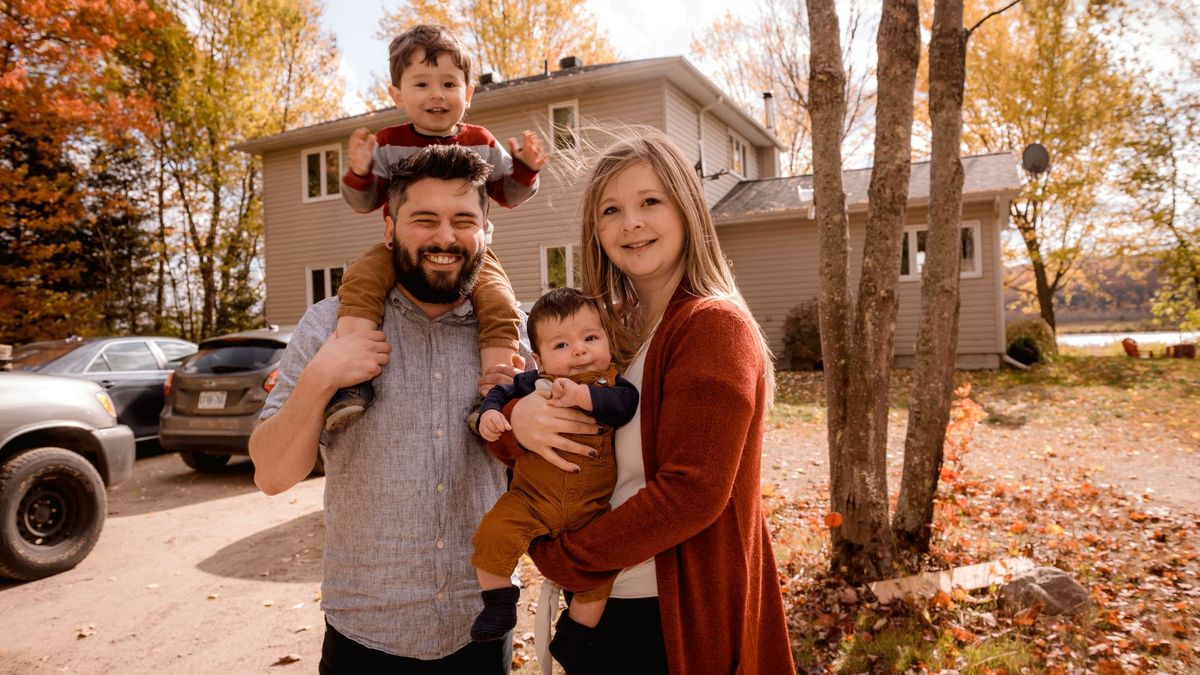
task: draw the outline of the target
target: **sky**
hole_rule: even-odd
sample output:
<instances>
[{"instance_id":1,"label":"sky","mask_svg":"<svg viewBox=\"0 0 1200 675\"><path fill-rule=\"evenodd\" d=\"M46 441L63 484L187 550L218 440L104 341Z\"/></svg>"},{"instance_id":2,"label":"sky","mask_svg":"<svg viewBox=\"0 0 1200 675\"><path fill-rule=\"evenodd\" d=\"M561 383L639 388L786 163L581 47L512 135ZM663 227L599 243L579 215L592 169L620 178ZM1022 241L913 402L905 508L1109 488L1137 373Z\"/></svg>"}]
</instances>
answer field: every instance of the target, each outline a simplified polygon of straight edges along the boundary
<instances>
[{"instance_id":1,"label":"sky","mask_svg":"<svg viewBox=\"0 0 1200 675\"><path fill-rule=\"evenodd\" d=\"M753 1L713 0L589 0L586 4L601 28L606 30L619 58L624 60L688 54L692 35L701 33L706 25L725 12L748 13L754 6ZM399 3L380 0L337 0L326 5L324 25L335 34L342 54L341 70L345 79L347 94L344 103L348 113L353 114L365 111L365 106L357 94L368 89L385 76L387 41L374 36L385 7L393 8Z\"/></svg>"}]
</instances>

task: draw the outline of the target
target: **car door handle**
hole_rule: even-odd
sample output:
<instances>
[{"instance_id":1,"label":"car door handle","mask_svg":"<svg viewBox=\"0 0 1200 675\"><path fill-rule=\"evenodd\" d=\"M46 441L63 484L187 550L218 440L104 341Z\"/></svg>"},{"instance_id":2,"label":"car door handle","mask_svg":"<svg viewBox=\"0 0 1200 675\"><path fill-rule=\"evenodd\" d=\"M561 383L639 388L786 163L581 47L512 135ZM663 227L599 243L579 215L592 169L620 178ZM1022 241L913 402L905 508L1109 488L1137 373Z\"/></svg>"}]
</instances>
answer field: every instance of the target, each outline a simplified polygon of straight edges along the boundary
<instances>
[{"instance_id":1,"label":"car door handle","mask_svg":"<svg viewBox=\"0 0 1200 675\"><path fill-rule=\"evenodd\" d=\"M110 380L101 380L99 383L106 389L110 389L114 386L114 382Z\"/></svg>"}]
</instances>

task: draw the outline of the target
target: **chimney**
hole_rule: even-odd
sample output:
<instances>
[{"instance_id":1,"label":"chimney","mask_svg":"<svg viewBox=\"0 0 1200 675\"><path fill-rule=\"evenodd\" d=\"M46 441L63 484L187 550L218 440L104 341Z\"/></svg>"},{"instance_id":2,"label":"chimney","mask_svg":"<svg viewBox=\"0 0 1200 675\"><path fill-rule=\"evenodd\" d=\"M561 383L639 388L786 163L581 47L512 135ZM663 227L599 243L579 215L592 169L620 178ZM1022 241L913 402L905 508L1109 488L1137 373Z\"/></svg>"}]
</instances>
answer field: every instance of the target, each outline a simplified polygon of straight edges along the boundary
<instances>
[{"instance_id":1,"label":"chimney","mask_svg":"<svg viewBox=\"0 0 1200 675\"><path fill-rule=\"evenodd\" d=\"M767 91L762 93L765 112L765 128L774 135L775 129L775 107L772 91Z\"/></svg>"},{"instance_id":2,"label":"chimney","mask_svg":"<svg viewBox=\"0 0 1200 675\"><path fill-rule=\"evenodd\" d=\"M479 80L479 85L482 86L501 83L503 79L498 73L492 72L485 72L480 75Z\"/></svg>"},{"instance_id":3,"label":"chimney","mask_svg":"<svg viewBox=\"0 0 1200 675\"><path fill-rule=\"evenodd\" d=\"M567 56L559 59L558 63L560 70L564 70L582 67L584 64L581 58L574 56Z\"/></svg>"}]
</instances>

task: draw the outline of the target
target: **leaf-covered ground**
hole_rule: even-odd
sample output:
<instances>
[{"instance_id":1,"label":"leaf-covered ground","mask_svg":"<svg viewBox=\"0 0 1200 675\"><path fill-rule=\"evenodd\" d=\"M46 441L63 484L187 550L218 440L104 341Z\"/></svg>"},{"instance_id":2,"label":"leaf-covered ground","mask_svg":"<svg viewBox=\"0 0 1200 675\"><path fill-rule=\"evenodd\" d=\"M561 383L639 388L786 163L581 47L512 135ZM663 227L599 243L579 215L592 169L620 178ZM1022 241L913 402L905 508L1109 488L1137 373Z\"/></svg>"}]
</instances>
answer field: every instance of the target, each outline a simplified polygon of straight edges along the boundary
<instances>
[{"instance_id":1,"label":"leaf-covered ground","mask_svg":"<svg viewBox=\"0 0 1200 675\"><path fill-rule=\"evenodd\" d=\"M933 555L899 573L956 566L1021 554L1068 572L1090 590L1092 606L1079 616L1006 615L988 592L957 593L914 603L878 604L865 589L844 586L828 573L828 469L820 374L780 373L780 402L768 433L762 472L801 672L1070 672L1200 672L1200 432L1200 362L1067 357L1024 374L1011 371L963 373L959 382L970 385L970 399L978 403L977 425L959 423L961 437L942 476ZM910 376L901 370L894 381L889 484L897 489Z\"/></svg>"},{"instance_id":2,"label":"leaf-covered ground","mask_svg":"<svg viewBox=\"0 0 1200 675\"><path fill-rule=\"evenodd\" d=\"M977 408L964 409L940 493L933 555L897 575L918 569L938 569L1018 555L1067 571L1090 590L1092 605L1079 616L1006 615L988 592L956 593L914 603L879 604L865 588L845 586L828 573L828 460L821 374L780 372L777 402L766 432L763 461L763 489L790 618L794 649L800 672L1117 673L1200 673L1200 394L1200 361L1138 360L1110 357L1064 357L1026 372L984 371L959 374ZM911 372L896 371L890 398L889 482L893 495L898 490ZM539 673L531 630L539 577L526 561L514 673Z\"/></svg>"}]
</instances>

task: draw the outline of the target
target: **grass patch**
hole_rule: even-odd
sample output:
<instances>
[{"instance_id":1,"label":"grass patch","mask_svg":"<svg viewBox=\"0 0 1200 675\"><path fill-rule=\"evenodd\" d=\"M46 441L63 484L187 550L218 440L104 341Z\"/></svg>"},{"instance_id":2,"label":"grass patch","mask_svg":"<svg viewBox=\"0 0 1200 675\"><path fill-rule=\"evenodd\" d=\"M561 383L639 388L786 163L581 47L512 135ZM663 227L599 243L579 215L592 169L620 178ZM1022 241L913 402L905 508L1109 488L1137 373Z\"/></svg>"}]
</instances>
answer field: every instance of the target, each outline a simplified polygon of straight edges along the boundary
<instances>
[{"instance_id":1,"label":"grass patch","mask_svg":"<svg viewBox=\"0 0 1200 675\"><path fill-rule=\"evenodd\" d=\"M843 659L836 670L842 673L882 672L904 672L920 664L931 664L940 660L939 646L945 641L928 638L923 626L916 618L905 617L891 620L888 626L875 633L860 633L843 641Z\"/></svg>"}]
</instances>

